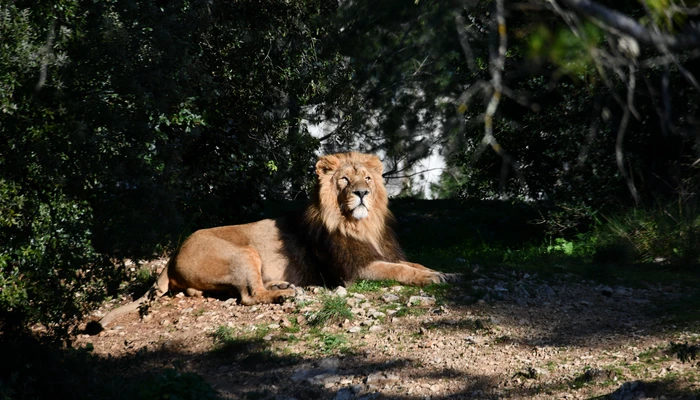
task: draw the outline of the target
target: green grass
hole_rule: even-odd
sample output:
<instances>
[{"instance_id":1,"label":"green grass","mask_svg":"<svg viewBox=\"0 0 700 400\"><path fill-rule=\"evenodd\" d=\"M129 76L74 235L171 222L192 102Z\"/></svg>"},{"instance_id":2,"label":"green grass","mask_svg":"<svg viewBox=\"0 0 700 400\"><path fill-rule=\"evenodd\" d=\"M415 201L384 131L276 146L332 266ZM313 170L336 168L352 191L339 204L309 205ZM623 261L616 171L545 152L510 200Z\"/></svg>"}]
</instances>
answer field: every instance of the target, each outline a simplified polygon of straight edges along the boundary
<instances>
[{"instance_id":1,"label":"green grass","mask_svg":"<svg viewBox=\"0 0 700 400\"><path fill-rule=\"evenodd\" d=\"M321 308L309 318L309 323L312 325L321 326L330 323L339 323L347 319L351 320L354 316L351 311L350 307L347 303L345 297L330 295L325 295L321 297Z\"/></svg>"},{"instance_id":2,"label":"green grass","mask_svg":"<svg viewBox=\"0 0 700 400\"><path fill-rule=\"evenodd\" d=\"M319 345L319 349L324 355L337 354L346 354L351 348L348 343L347 337L344 334L340 333L335 334L321 331L316 331L314 336L318 339Z\"/></svg>"},{"instance_id":3,"label":"green grass","mask_svg":"<svg viewBox=\"0 0 700 400\"><path fill-rule=\"evenodd\" d=\"M386 288L396 286L400 284L393 280L372 281L368 280L358 280L351 285L347 288L348 292L359 293L372 293L381 291L382 288Z\"/></svg>"},{"instance_id":4,"label":"green grass","mask_svg":"<svg viewBox=\"0 0 700 400\"><path fill-rule=\"evenodd\" d=\"M136 271L135 278L137 284L141 285L145 285L149 284L153 281L154 277L151 268L147 266L142 266Z\"/></svg>"},{"instance_id":5,"label":"green grass","mask_svg":"<svg viewBox=\"0 0 700 400\"><path fill-rule=\"evenodd\" d=\"M610 238L601 233L607 229L605 220L589 232L568 237L548 237L543 230L528 222L540 217L533 209L523 205L500 202L483 202L476 204L464 204L453 201L433 201L399 200L391 203L400 223L399 238L410 260L444 272L460 272L469 280L477 264L481 273L504 267L525 273L536 274L543 279L566 275L577 280L584 279L610 285L624 284L634 287L645 287L648 283L661 284L680 284L687 287L700 287L700 264L667 264L655 262L637 263L625 256L616 261L609 253L624 253L622 247L609 247ZM653 243L660 243L667 254L674 254L672 237L681 237L682 232L693 232L691 223L654 224L647 222L663 218L650 216L648 212L638 212L622 219L631 229L616 227L625 240L648 240L649 244L639 244L647 260L651 259L649 251L654 249ZM678 323L685 317L692 322L700 319L700 311L692 313L684 301L675 303L678 307ZM648 230L657 229L651 233L635 236L631 233L634 226L641 226ZM692 247L679 242L678 254L692 254ZM700 300L695 300L694 309L700 310ZM600 255L607 251L608 255Z\"/></svg>"}]
</instances>

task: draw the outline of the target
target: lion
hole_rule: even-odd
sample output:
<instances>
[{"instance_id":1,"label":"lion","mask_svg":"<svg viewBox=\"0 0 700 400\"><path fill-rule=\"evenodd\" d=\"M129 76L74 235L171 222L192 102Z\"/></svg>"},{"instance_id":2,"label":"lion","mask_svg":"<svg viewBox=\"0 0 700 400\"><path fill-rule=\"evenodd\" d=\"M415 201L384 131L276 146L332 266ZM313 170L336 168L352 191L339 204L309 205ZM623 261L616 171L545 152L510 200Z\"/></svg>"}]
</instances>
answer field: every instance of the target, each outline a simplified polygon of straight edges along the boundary
<instances>
[{"instance_id":1,"label":"lion","mask_svg":"<svg viewBox=\"0 0 700 400\"><path fill-rule=\"evenodd\" d=\"M321 156L316 163L317 182L312 193L311 200L304 211L277 219L267 219L247 224L217 227L199 230L190 235L173 256L150 290L140 299L110 312L98 322L103 328L117 317L136 310L145 302L170 290L181 290L190 296L201 296L203 292L233 292L238 294L241 304L277 303L295 295L295 287L314 285L334 286L350 284L359 279L372 280L392 280L409 285L424 285L452 280L458 275L444 273L407 261L392 228L394 218L388 207L388 195L382 178L383 164L377 156L353 152Z\"/></svg>"}]
</instances>

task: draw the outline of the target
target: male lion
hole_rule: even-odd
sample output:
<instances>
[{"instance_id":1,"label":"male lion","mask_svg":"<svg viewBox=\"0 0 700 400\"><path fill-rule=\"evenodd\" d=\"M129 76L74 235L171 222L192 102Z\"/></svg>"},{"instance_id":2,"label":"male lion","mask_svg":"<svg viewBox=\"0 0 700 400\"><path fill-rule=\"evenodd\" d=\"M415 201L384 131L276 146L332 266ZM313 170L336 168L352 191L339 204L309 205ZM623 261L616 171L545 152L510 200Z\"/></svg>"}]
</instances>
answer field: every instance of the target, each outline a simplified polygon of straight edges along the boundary
<instances>
[{"instance_id":1,"label":"male lion","mask_svg":"<svg viewBox=\"0 0 700 400\"><path fill-rule=\"evenodd\" d=\"M267 219L253 223L199 230L192 234L171 258L169 263L149 292L140 299L114 310L101 319L99 324L103 327L117 317L135 310L150 298L163 295L169 290L180 289L191 295L200 295L204 292L225 292L235 288L243 305L278 302L295 294L294 286L319 285L347 285L358 279L381 280L392 279L404 284L423 285L450 280L454 275L441 273L406 260L393 231L388 224L394 220L388 208L388 199L382 176L383 166L378 157L354 152L322 156L316 164L317 183L312 194L312 200L303 212L278 219Z\"/></svg>"}]
</instances>

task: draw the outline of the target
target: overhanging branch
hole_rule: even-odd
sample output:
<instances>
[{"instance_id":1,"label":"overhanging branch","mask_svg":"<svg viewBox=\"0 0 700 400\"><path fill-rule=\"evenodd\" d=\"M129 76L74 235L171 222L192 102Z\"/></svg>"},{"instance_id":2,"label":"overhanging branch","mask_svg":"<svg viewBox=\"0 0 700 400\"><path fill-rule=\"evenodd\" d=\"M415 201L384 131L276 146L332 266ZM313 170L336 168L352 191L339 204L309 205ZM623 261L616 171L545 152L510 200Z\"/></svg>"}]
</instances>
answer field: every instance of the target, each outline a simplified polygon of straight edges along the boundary
<instances>
[{"instance_id":1,"label":"overhanging branch","mask_svg":"<svg viewBox=\"0 0 700 400\"><path fill-rule=\"evenodd\" d=\"M692 49L700 47L700 26L694 24L684 32L674 35L667 34L659 31L650 30L639 23L634 19L617 11L613 10L589 0L561 0L561 2L582 15L595 19L607 26L620 32L631 36L639 42L644 44L657 46L661 45L671 50L677 50Z\"/></svg>"}]
</instances>

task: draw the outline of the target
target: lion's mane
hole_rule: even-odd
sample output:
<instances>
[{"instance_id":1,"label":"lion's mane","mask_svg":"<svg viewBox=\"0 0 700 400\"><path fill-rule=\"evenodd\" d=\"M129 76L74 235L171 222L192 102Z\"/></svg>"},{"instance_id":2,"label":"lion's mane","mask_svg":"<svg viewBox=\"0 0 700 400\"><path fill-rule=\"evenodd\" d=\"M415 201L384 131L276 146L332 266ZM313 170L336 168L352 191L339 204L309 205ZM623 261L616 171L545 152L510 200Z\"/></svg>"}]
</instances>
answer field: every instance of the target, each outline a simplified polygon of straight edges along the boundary
<instances>
[{"instance_id":1,"label":"lion's mane","mask_svg":"<svg viewBox=\"0 0 700 400\"><path fill-rule=\"evenodd\" d=\"M290 236L286 235L285 245L289 258L298 262L291 263L292 271L288 271L292 282L297 281L303 284L320 284L331 285L352 283L357 277L361 269L367 267L373 261L381 260L391 262L398 262L405 258L396 238L393 227L395 220L393 215L388 208L388 197L382 175L383 165L377 156L351 152L337 154L321 158L316 165L318 180L311 195L311 201L303 213L295 218L287 218L285 222L293 222L288 226L281 226L281 231L297 235L296 240L289 240ZM348 164L366 168L369 172L374 182L371 207L366 218L360 219L349 218L343 214L338 198L337 188L331 181L333 175L338 168ZM320 276L323 282L315 282L312 275ZM298 271L294 269L293 264L299 266ZM300 249L304 255L299 254Z\"/></svg>"}]
</instances>

